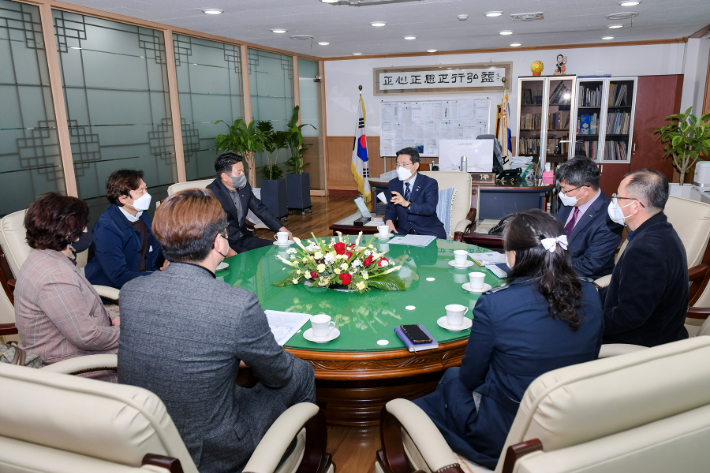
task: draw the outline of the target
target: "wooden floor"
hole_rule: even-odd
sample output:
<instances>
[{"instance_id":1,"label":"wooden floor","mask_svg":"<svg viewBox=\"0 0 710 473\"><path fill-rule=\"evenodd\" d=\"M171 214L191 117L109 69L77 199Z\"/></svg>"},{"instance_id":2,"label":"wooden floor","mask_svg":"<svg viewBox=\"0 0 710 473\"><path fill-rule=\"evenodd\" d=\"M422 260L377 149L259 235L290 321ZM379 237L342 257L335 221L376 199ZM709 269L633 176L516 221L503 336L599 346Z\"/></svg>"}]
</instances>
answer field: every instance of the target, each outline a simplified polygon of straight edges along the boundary
<instances>
[{"instance_id":1,"label":"wooden floor","mask_svg":"<svg viewBox=\"0 0 710 473\"><path fill-rule=\"evenodd\" d=\"M333 460L336 465L336 473L375 473L374 463L376 451L380 448L379 427L361 428L337 426L329 426L327 451L333 455ZM332 231L328 229L330 225L344 218L357 212L353 196L333 196L331 197L312 197L312 213L307 212L303 217L299 212L289 216L284 224L297 238L311 238L311 231L317 236L332 236ZM269 240L273 240L273 232L266 230L257 230L256 236Z\"/></svg>"}]
</instances>

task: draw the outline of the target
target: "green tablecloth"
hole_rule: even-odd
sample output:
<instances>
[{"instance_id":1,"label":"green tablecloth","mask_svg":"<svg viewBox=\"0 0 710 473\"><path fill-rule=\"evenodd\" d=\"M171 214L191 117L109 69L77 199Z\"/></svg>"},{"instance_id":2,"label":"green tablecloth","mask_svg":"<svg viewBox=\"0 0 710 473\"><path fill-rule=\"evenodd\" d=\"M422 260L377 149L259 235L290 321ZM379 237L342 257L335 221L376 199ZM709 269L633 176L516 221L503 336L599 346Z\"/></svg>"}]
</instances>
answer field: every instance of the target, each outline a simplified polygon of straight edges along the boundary
<instances>
[{"instance_id":1,"label":"green tablecloth","mask_svg":"<svg viewBox=\"0 0 710 473\"><path fill-rule=\"evenodd\" d=\"M437 326L437 319L446 315L445 305L455 303L469 307L466 317L470 318L479 295L462 290L462 284L468 281L468 272L481 271L486 273L486 282L495 288L505 283L487 270L476 265L466 270L455 269L448 264L454 257L453 250L466 249L473 252L489 251L472 245L444 240L438 240L423 248L382 243L377 243L379 251L387 251L392 258L406 257L406 263L400 271L400 276L411 280L409 288L403 291L382 291L375 289L363 294L300 286L275 287L271 284L286 278L289 268L275 257L279 254L287 258L286 250L275 246L251 251L227 259L228 268L217 272L218 279L256 294L263 309L314 314L324 313L332 316L341 335L336 339L324 344L309 342L302 335L311 325L307 322L302 331L294 335L284 347L290 348L347 352L392 350L405 347L393 331L396 326L404 324L422 324L440 344L469 337L470 330L452 332ZM388 345L378 345L380 340L388 340Z\"/></svg>"}]
</instances>

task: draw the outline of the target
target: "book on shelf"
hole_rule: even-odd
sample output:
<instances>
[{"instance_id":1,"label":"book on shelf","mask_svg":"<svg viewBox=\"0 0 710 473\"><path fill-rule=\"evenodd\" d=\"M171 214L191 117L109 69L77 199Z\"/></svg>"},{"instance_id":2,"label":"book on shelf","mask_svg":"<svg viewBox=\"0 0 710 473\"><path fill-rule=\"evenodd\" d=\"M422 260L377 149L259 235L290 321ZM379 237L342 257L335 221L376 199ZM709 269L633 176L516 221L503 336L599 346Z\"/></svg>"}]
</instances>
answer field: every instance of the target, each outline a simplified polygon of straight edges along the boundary
<instances>
[{"instance_id":1,"label":"book on shelf","mask_svg":"<svg viewBox=\"0 0 710 473\"><path fill-rule=\"evenodd\" d=\"M584 114L579 117L577 125L577 133L579 134L586 135L590 134L594 135L598 133L598 113L590 114Z\"/></svg>"},{"instance_id":2,"label":"book on shelf","mask_svg":"<svg viewBox=\"0 0 710 473\"><path fill-rule=\"evenodd\" d=\"M542 90L522 89L522 93L521 98L523 105L542 105Z\"/></svg>"},{"instance_id":3,"label":"book on shelf","mask_svg":"<svg viewBox=\"0 0 710 473\"><path fill-rule=\"evenodd\" d=\"M566 104L570 103L570 98L565 98L565 94L569 94L570 90L565 86L564 82L560 82L556 87L552 94L550 96L550 104L553 105Z\"/></svg>"},{"instance_id":4,"label":"book on shelf","mask_svg":"<svg viewBox=\"0 0 710 473\"><path fill-rule=\"evenodd\" d=\"M599 107L601 103L601 97L602 93L601 89L601 85L597 85L592 88L584 85L580 85L580 99L579 106L584 107Z\"/></svg>"},{"instance_id":5,"label":"book on shelf","mask_svg":"<svg viewBox=\"0 0 710 473\"><path fill-rule=\"evenodd\" d=\"M521 137L519 141L519 155L525 156L534 155L540 155L540 137L528 137L530 138Z\"/></svg>"},{"instance_id":6,"label":"book on shelf","mask_svg":"<svg viewBox=\"0 0 710 473\"><path fill-rule=\"evenodd\" d=\"M612 140L605 143L604 152L604 160L627 160L627 143L624 141L619 140L619 141Z\"/></svg>"},{"instance_id":7,"label":"book on shelf","mask_svg":"<svg viewBox=\"0 0 710 473\"><path fill-rule=\"evenodd\" d=\"M608 106L628 106L627 94L628 90L628 85L624 84L612 83L610 86L610 91L609 95Z\"/></svg>"},{"instance_id":8,"label":"book on shelf","mask_svg":"<svg viewBox=\"0 0 710 473\"><path fill-rule=\"evenodd\" d=\"M630 113L626 112L612 112L608 114L607 128L606 130L607 134L628 134L630 125Z\"/></svg>"},{"instance_id":9,"label":"book on shelf","mask_svg":"<svg viewBox=\"0 0 710 473\"><path fill-rule=\"evenodd\" d=\"M589 140L583 140L585 141L580 141L576 143L575 150L575 155L584 155L590 158L594 159L596 154L597 146L597 141Z\"/></svg>"}]
</instances>

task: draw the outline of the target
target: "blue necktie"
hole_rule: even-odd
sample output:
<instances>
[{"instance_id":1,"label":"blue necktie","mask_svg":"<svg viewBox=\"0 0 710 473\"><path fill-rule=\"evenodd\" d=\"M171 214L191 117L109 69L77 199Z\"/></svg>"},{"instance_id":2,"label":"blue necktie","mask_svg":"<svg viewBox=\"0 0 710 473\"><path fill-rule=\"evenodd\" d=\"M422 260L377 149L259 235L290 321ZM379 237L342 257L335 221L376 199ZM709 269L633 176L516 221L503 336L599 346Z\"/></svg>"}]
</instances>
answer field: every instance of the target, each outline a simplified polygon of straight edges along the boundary
<instances>
[{"instance_id":1,"label":"blue necktie","mask_svg":"<svg viewBox=\"0 0 710 473\"><path fill-rule=\"evenodd\" d=\"M409 182L405 182L405 197L404 195L405 200L409 201L410 195L410 184Z\"/></svg>"}]
</instances>

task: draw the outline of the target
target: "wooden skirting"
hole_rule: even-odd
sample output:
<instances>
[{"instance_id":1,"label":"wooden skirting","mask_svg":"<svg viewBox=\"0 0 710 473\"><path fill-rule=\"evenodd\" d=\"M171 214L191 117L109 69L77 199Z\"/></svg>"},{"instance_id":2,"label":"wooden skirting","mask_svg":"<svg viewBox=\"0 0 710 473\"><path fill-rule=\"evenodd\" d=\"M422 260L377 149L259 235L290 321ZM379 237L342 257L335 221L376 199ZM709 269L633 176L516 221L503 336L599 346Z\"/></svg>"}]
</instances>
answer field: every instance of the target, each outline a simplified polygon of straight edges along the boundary
<instances>
[{"instance_id":1,"label":"wooden skirting","mask_svg":"<svg viewBox=\"0 0 710 473\"><path fill-rule=\"evenodd\" d=\"M359 195L359 191L356 189L329 189L327 193L331 196L355 196Z\"/></svg>"}]
</instances>

